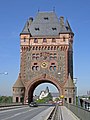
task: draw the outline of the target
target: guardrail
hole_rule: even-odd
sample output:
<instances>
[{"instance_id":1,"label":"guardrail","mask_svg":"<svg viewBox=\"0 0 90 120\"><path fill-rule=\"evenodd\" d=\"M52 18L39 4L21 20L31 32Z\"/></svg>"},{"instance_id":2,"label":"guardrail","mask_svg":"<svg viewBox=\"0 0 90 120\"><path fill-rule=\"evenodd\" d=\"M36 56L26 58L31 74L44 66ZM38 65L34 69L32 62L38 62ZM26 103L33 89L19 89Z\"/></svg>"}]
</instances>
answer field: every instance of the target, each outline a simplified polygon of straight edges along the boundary
<instances>
[{"instance_id":1,"label":"guardrail","mask_svg":"<svg viewBox=\"0 0 90 120\"><path fill-rule=\"evenodd\" d=\"M65 106L69 109L79 118L81 119L79 120L90 120L90 111L84 109L78 106L72 104L64 103Z\"/></svg>"},{"instance_id":2,"label":"guardrail","mask_svg":"<svg viewBox=\"0 0 90 120\"><path fill-rule=\"evenodd\" d=\"M15 106L19 106L24 104L21 103L3 103L1 104L0 102L0 107L4 107Z\"/></svg>"},{"instance_id":3,"label":"guardrail","mask_svg":"<svg viewBox=\"0 0 90 120\"><path fill-rule=\"evenodd\" d=\"M11 109L20 108L26 106L28 106L21 103L13 103L11 104L1 104L0 107L0 111L5 110Z\"/></svg>"},{"instance_id":4,"label":"guardrail","mask_svg":"<svg viewBox=\"0 0 90 120\"><path fill-rule=\"evenodd\" d=\"M58 105L57 104L51 113L47 120L63 120L62 117L60 119L61 112Z\"/></svg>"}]
</instances>

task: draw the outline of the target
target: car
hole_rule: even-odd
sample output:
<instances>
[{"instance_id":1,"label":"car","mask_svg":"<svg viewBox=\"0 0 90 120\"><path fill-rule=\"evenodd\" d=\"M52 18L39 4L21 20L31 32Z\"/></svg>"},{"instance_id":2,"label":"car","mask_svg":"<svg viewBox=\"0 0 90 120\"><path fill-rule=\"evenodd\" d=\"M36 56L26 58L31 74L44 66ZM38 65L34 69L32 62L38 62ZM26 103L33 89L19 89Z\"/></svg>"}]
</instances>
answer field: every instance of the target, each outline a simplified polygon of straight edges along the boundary
<instances>
[{"instance_id":1,"label":"car","mask_svg":"<svg viewBox=\"0 0 90 120\"><path fill-rule=\"evenodd\" d=\"M38 107L38 104L36 102L32 102L28 105L31 107Z\"/></svg>"}]
</instances>

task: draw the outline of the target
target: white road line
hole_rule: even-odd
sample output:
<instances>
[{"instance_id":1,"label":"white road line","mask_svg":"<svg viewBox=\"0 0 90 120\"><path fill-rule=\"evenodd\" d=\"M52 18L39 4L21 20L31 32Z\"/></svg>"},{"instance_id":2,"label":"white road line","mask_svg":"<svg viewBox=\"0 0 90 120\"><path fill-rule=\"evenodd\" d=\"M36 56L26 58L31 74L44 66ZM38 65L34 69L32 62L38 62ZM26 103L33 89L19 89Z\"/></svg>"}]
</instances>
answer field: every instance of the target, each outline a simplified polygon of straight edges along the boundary
<instances>
[{"instance_id":1,"label":"white road line","mask_svg":"<svg viewBox=\"0 0 90 120\"><path fill-rule=\"evenodd\" d=\"M7 120L11 118L15 117L22 114L26 113L35 109L37 109L39 108L36 108L32 109L31 109L24 112L22 112L15 114L12 116L2 119L0 120Z\"/></svg>"},{"instance_id":2,"label":"white road line","mask_svg":"<svg viewBox=\"0 0 90 120\"><path fill-rule=\"evenodd\" d=\"M7 120L11 118L13 118L17 116L28 112L33 110L33 109L29 109L31 110L28 110L24 112L22 112L15 114L12 116L2 119L0 120ZM34 108L34 109L38 109L39 108Z\"/></svg>"}]
</instances>

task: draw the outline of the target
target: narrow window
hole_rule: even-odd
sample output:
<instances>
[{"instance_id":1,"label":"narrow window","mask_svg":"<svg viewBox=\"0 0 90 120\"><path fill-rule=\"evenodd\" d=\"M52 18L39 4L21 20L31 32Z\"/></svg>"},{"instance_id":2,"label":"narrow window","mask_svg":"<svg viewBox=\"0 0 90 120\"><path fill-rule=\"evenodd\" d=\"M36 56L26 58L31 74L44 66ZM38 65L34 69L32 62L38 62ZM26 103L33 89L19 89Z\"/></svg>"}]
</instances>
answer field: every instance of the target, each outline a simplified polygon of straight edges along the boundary
<instances>
[{"instance_id":1,"label":"narrow window","mask_svg":"<svg viewBox=\"0 0 90 120\"><path fill-rule=\"evenodd\" d=\"M54 54L54 59L56 59L57 58L57 54L55 52Z\"/></svg>"},{"instance_id":2,"label":"narrow window","mask_svg":"<svg viewBox=\"0 0 90 120\"><path fill-rule=\"evenodd\" d=\"M35 59L36 58L35 54L32 54L32 59Z\"/></svg>"},{"instance_id":3,"label":"narrow window","mask_svg":"<svg viewBox=\"0 0 90 120\"><path fill-rule=\"evenodd\" d=\"M56 66L54 66L53 68L54 72L56 70Z\"/></svg>"},{"instance_id":4,"label":"narrow window","mask_svg":"<svg viewBox=\"0 0 90 120\"><path fill-rule=\"evenodd\" d=\"M39 66L36 66L36 70L38 71L39 70Z\"/></svg>"},{"instance_id":5,"label":"narrow window","mask_svg":"<svg viewBox=\"0 0 90 120\"><path fill-rule=\"evenodd\" d=\"M52 71L52 66L50 66L50 71Z\"/></svg>"},{"instance_id":6,"label":"narrow window","mask_svg":"<svg viewBox=\"0 0 90 120\"><path fill-rule=\"evenodd\" d=\"M56 71L56 67L55 63L51 63L51 65L49 69L51 70L49 71Z\"/></svg>"},{"instance_id":7,"label":"narrow window","mask_svg":"<svg viewBox=\"0 0 90 120\"><path fill-rule=\"evenodd\" d=\"M32 66L32 70L34 71L35 70L35 66Z\"/></svg>"},{"instance_id":8,"label":"narrow window","mask_svg":"<svg viewBox=\"0 0 90 120\"><path fill-rule=\"evenodd\" d=\"M65 41L65 37L63 37L63 41Z\"/></svg>"},{"instance_id":9,"label":"narrow window","mask_svg":"<svg viewBox=\"0 0 90 120\"><path fill-rule=\"evenodd\" d=\"M34 40L34 43L38 43L38 39L36 37Z\"/></svg>"},{"instance_id":10,"label":"narrow window","mask_svg":"<svg viewBox=\"0 0 90 120\"><path fill-rule=\"evenodd\" d=\"M24 36L24 42L26 42L26 38Z\"/></svg>"},{"instance_id":11,"label":"narrow window","mask_svg":"<svg viewBox=\"0 0 90 120\"><path fill-rule=\"evenodd\" d=\"M43 42L46 43L47 41L47 39L45 38L43 38Z\"/></svg>"},{"instance_id":12,"label":"narrow window","mask_svg":"<svg viewBox=\"0 0 90 120\"><path fill-rule=\"evenodd\" d=\"M69 98L69 103L72 103L72 98Z\"/></svg>"},{"instance_id":13,"label":"narrow window","mask_svg":"<svg viewBox=\"0 0 90 120\"><path fill-rule=\"evenodd\" d=\"M40 58L39 57L39 53L36 54L36 59Z\"/></svg>"},{"instance_id":14,"label":"narrow window","mask_svg":"<svg viewBox=\"0 0 90 120\"><path fill-rule=\"evenodd\" d=\"M55 43L56 41L55 37L54 39L53 37L52 42Z\"/></svg>"}]
</instances>

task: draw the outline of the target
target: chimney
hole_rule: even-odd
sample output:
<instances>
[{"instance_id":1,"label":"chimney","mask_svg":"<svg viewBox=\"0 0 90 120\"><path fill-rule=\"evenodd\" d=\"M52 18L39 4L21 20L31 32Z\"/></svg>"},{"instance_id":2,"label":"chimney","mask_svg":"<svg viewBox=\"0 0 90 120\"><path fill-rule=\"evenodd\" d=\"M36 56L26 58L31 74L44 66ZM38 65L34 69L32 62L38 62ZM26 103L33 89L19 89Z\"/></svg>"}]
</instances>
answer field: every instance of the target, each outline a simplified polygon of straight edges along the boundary
<instances>
[{"instance_id":1,"label":"chimney","mask_svg":"<svg viewBox=\"0 0 90 120\"><path fill-rule=\"evenodd\" d=\"M28 21L28 28L30 26L33 21L33 18L31 16Z\"/></svg>"},{"instance_id":2,"label":"chimney","mask_svg":"<svg viewBox=\"0 0 90 120\"><path fill-rule=\"evenodd\" d=\"M60 18L60 25L63 26L64 26L64 17L62 15Z\"/></svg>"}]
</instances>

